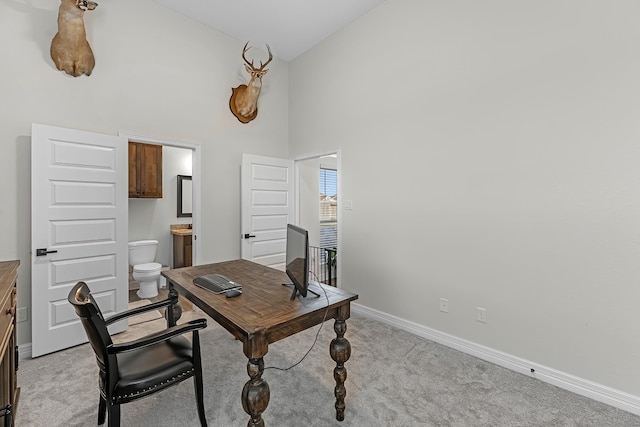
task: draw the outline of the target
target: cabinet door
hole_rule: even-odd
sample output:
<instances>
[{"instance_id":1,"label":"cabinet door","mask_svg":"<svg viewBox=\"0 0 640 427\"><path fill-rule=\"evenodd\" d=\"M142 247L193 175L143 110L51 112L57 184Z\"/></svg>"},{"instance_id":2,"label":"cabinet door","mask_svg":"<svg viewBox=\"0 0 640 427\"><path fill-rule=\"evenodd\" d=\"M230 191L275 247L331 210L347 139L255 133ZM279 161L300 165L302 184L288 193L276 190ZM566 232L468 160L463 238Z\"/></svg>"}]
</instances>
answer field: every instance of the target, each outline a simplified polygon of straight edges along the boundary
<instances>
[{"instance_id":1,"label":"cabinet door","mask_svg":"<svg viewBox=\"0 0 640 427\"><path fill-rule=\"evenodd\" d=\"M138 163L140 170L140 197L151 198L162 198L162 146L149 144L139 144L138 153L139 159Z\"/></svg>"},{"instance_id":2,"label":"cabinet door","mask_svg":"<svg viewBox=\"0 0 640 427\"><path fill-rule=\"evenodd\" d=\"M173 234L173 268L180 268L185 266L184 253L184 236Z\"/></svg>"},{"instance_id":3,"label":"cabinet door","mask_svg":"<svg viewBox=\"0 0 640 427\"><path fill-rule=\"evenodd\" d=\"M139 197L139 177L137 165L138 163L138 144L129 142L128 147L128 188L129 198Z\"/></svg>"},{"instance_id":4,"label":"cabinet door","mask_svg":"<svg viewBox=\"0 0 640 427\"><path fill-rule=\"evenodd\" d=\"M147 144L134 142L129 142L129 198L162 198L162 145Z\"/></svg>"},{"instance_id":5,"label":"cabinet door","mask_svg":"<svg viewBox=\"0 0 640 427\"><path fill-rule=\"evenodd\" d=\"M185 266L192 266L192 236L186 236L185 238L184 253L184 260Z\"/></svg>"}]
</instances>

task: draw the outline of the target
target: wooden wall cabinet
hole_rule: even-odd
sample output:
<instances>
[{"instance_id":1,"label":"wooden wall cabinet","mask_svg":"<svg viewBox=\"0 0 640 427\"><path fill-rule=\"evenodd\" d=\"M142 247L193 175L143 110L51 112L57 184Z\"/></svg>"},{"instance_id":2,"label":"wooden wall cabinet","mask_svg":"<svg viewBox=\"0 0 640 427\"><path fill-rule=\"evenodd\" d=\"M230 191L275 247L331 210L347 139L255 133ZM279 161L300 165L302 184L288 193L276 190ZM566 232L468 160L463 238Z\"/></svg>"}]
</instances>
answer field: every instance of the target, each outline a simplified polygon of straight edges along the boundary
<instances>
[{"instance_id":1,"label":"wooden wall cabinet","mask_svg":"<svg viewBox=\"0 0 640 427\"><path fill-rule=\"evenodd\" d=\"M17 283L17 271L20 261L6 261L0 263L0 379L0 415L3 419L5 427L14 425L20 389L17 386L17 376L18 354L16 342L16 333Z\"/></svg>"},{"instance_id":2,"label":"wooden wall cabinet","mask_svg":"<svg viewBox=\"0 0 640 427\"><path fill-rule=\"evenodd\" d=\"M129 198L162 198L162 146L158 145L133 142L129 142L128 150L129 164Z\"/></svg>"}]
</instances>

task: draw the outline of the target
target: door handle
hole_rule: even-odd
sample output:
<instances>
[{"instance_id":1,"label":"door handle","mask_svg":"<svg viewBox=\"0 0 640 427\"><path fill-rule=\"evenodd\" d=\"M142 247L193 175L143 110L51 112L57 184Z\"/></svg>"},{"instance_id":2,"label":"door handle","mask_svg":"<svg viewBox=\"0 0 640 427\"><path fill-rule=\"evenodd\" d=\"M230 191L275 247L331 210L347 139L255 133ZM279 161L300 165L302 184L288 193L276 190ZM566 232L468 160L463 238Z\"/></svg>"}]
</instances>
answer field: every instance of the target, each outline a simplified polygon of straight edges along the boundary
<instances>
[{"instance_id":1,"label":"door handle","mask_svg":"<svg viewBox=\"0 0 640 427\"><path fill-rule=\"evenodd\" d=\"M254 235L246 233L245 235L244 233L244 238L247 239L257 237Z\"/></svg>"},{"instance_id":2,"label":"door handle","mask_svg":"<svg viewBox=\"0 0 640 427\"><path fill-rule=\"evenodd\" d=\"M59 251L55 250L49 251L45 248L38 248L40 249L36 249L36 256L45 256L48 254L52 253L56 253Z\"/></svg>"}]
</instances>

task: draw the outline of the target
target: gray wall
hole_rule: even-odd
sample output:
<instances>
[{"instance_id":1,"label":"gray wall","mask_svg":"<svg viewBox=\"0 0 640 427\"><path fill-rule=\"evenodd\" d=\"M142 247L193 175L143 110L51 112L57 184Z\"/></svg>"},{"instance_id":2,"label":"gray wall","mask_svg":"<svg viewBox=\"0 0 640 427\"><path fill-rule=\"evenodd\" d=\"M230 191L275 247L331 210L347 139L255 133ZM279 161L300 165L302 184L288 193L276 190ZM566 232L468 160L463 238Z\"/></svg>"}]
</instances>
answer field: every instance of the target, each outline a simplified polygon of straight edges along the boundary
<instances>
[{"instance_id":1,"label":"gray wall","mask_svg":"<svg viewBox=\"0 0 640 427\"><path fill-rule=\"evenodd\" d=\"M96 66L91 77L71 78L57 71L49 55L50 42L57 30L58 1L38 0L27 2L5 0L0 3L0 56L0 169L0 198L3 202L0 208L0 259L20 259L18 306L30 308L31 295L30 252L30 135L32 122L114 135L122 133L202 145L202 225L200 233L202 248L202 262L239 258L240 254L239 183L242 152L288 158L288 65L276 58L270 65L261 96L259 117L249 124L241 124L229 111L228 103L232 88L248 80L241 56L243 42L206 28L190 19L180 16L150 0L129 1L109 0L85 15L88 37L96 58ZM30 321L18 324L18 343L22 344L31 342Z\"/></svg>"},{"instance_id":2,"label":"gray wall","mask_svg":"<svg viewBox=\"0 0 640 427\"><path fill-rule=\"evenodd\" d=\"M297 162L298 170L298 175L299 197L298 204L299 212L298 225L306 229L309 234L310 245L315 246L319 246L320 230L320 211L319 188L319 181L320 159L314 158Z\"/></svg>"},{"instance_id":3,"label":"gray wall","mask_svg":"<svg viewBox=\"0 0 640 427\"><path fill-rule=\"evenodd\" d=\"M603 385L638 396L637 360L640 353L640 234L640 61L638 53L640 2L580 0L514 2L507 0L473 1L390 0L290 63L290 144L293 157L341 147L342 200L353 200L353 210L341 210L340 284L360 295L359 304ZM476 322L476 306L487 308L487 324ZM449 299L450 313L439 312L439 298Z\"/></svg>"}]
</instances>

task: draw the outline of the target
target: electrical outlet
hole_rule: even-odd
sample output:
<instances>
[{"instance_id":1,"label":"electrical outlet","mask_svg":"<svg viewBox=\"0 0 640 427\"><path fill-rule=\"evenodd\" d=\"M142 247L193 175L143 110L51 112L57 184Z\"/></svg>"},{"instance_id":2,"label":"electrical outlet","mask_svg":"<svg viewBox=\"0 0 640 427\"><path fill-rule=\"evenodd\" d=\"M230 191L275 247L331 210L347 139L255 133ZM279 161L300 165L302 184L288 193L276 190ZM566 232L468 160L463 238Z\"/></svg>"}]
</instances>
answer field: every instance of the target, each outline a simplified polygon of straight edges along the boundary
<instances>
[{"instance_id":1,"label":"electrical outlet","mask_svg":"<svg viewBox=\"0 0 640 427\"><path fill-rule=\"evenodd\" d=\"M16 316L16 321L19 322L23 322L28 320L28 308L26 307L21 307L17 309Z\"/></svg>"},{"instance_id":2,"label":"electrical outlet","mask_svg":"<svg viewBox=\"0 0 640 427\"><path fill-rule=\"evenodd\" d=\"M485 308L477 307L477 321L482 323L486 323L487 321L487 313Z\"/></svg>"},{"instance_id":3,"label":"electrical outlet","mask_svg":"<svg viewBox=\"0 0 640 427\"><path fill-rule=\"evenodd\" d=\"M440 311L447 313L449 312L449 302L447 299L441 298L440 301Z\"/></svg>"}]
</instances>

